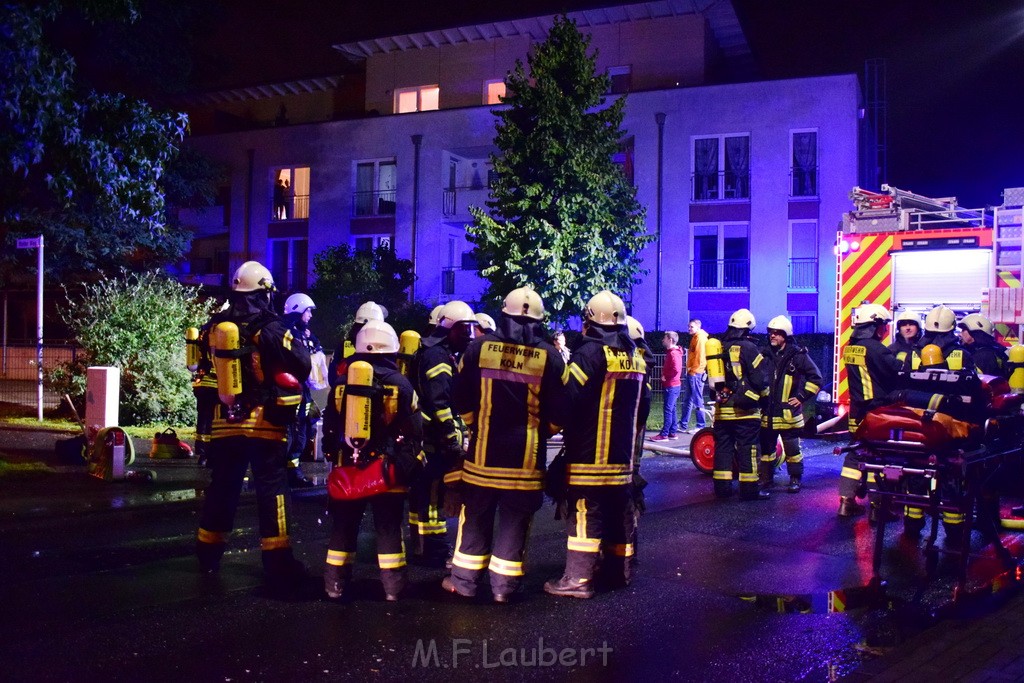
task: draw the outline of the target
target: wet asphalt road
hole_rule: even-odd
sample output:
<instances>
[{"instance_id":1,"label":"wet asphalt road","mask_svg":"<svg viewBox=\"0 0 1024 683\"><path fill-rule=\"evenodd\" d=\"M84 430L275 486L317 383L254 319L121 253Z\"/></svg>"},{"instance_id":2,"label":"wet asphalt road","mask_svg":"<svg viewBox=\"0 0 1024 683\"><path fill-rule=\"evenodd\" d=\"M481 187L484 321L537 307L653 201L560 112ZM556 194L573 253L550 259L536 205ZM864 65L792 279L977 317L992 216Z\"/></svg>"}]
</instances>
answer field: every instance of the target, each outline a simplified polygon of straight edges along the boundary
<instances>
[{"instance_id":1,"label":"wet asphalt road","mask_svg":"<svg viewBox=\"0 0 1024 683\"><path fill-rule=\"evenodd\" d=\"M639 576L630 587L583 601L544 595L543 581L561 574L566 535L549 504L535 517L524 589L511 606L491 605L485 588L474 602L441 592L442 570L410 567L411 591L398 604L384 603L376 572L372 535L362 534L353 599L338 604L321 597L319 582L329 529L323 494L294 496L292 510L295 551L311 570L307 596L283 601L262 589L253 499L244 496L231 548L220 576L200 576L191 554L200 500L183 485L70 483L82 490L55 502L44 480L30 480L19 495L39 503L20 512L0 502L0 659L7 680L391 680L410 677L425 680L588 680L779 681L836 679L857 669L867 645L892 645L915 630L915 624L874 610L826 613L827 591L865 584L870 577L871 530L864 519L846 520L835 517L839 459L832 455L832 442L807 442L805 489L795 496L779 491L770 502L715 501L709 479L684 458L657 455L644 458L649 508L641 524ZM899 547L892 529L885 571L895 593L921 600L919 554ZM810 613L779 613L777 596L800 595ZM949 580L939 583L925 609L944 600ZM183 500L136 506L139 495ZM120 504L107 486L124 492ZM201 471L183 474L201 481Z\"/></svg>"}]
</instances>

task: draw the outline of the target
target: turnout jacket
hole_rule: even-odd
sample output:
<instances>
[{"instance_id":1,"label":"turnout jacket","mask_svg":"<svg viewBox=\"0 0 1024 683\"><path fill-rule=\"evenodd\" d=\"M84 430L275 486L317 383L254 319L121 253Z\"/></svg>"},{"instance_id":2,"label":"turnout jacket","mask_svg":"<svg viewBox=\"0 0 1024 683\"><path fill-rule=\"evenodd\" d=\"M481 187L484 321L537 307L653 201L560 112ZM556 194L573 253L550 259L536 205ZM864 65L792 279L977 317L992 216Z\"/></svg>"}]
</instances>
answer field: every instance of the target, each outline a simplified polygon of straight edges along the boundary
<instances>
[{"instance_id":1,"label":"turnout jacket","mask_svg":"<svg viewBox=\"0 0 1024 683\"><path fill-rule=\"evenodd\" d=\"M822 381L819 369L808 354L806 348L787 340L785 346L780 350L770 345L762 350L762 355L765 359L768 384L762 392L762 426L775 430L798 429L805 427L802 407L794 407L787 402L792 398L797 398L801 405L816 396Z\"/></svg>"},{"instance_id":2,"label":"turnout jacket","mask_svg":"<svg viewBox=\"0 0 1024 683\"><path fill-rule=\"evenodd\" d=\"M897 387L900 364L891 350L874 337L875 329L872 325L862 329L854 329L851 336L851 341L843 350L843 361L847 370L850 398L850 421L858 424L870 409L884 401L887 395Z\"/></svg>"},{"instance_id":3,"label":"turnout jacket","mask_svg":"<svg viewBox=\"0 0 1024 683\"><path fill-rule=\"evenodd\" d=\"M286 441L287 426L293 421L302 397L302 388L310 372L310 358L306 347L294 337L292 333L279 317L271 311L263 293L236 295L226 311L211 316L210 330L223 321L233 322L239 327L241 347L238 356L242 365L242 394L237 398L252 407L242 421L228 422L226 405L219 403L214 417L211 436L212 440L237 436L276 441ZM204 352L209 354L208 344Z\"/></svg>"},{"instance_id":4,"label":"turnout jacket","mask_svg":"<svg viewBox=\"0 0 1024 683\"><path fill-rule=\"evenodd\" d=\"M729 328L722 342L722 351L725 370L725 397L716 404L716 420L760 419L760 403L761 392L768 386L769 377L763 357L752 339L745 331L733 328Z\"/></svg>"},{"instance_id":5,"label":"turnout jacket","mask_svg":"<svg viewBox=\"0 0 1024 683\"><path fill-rule=\"evenodd\" d=\"M424 339L414 358L417 391L419 396L424 425L424 445L429 451L451 453L462 448L464 426L461 420L453 413L452 390L457 371L457 358L446 342L447 330L440 328L438 333Z\"/></svg>"},{"instance_id":6,"label":"turnout jacket","mask_svg":"<svg viewBox=\"0 0 1024 683\"><path fill-rule=\"evenodd\" d=\"M912 353L908 354L902 366L903 371L910 371L919 369L921 365L921 351L926 345L933 344L940 347L947 368L956 371L973 368L973 362L972 353L961 346L959 337L954 331L940 333L926 333L918 341Z\"/></svg>"},{"instance_id":7,"label":"turnout jacket","mask_svg":"<svg viewBox=\"0 0 1024 683\"><path fill-rule=\"evenodd\" d=\"M888 347L893 353L897 359L901 364L905 364L907 356L912 354L916 347L916 340L912 343L908 342L897 332L894 340Z\"/></svg>"},{"instance_id":8,"label":"turnout jacket","mask_svg":"<svg viewBox=\"0 0 1024 683\"><path fill-rule=\"evenodd\" d=\"M974 366L979 374L992 375L1008 379L1009 375L1008 366L1008 360L1005 347L1000 344L990 335L982 331L971 331L974 343L964 346L973 358Z\"/></svg>"},{"instance_id":9,"label":"turnout jacket","mask_svg":"<svg viewBox=\"0 0 1024 683\"><path fill-rule=\"evenodd\" d=\"M417 396L410 382L397 368L394 358L387 354L357 354L349 358L350 362L367 361L373 368L373 396L371 400L371 423L370 438L360 457L388 454L398 459L399 469L409 467L421 448L422 436L422 423ZM353 449L346 443L344 430L347 376L339 377L339 384L331 388L324 415L323 428L323 446L325 454L337 465L352 465Z\"/></svg>"},{"instance_id":10,"label":"turnout jacket","mask_svg":"<svg viewBox=\"0 0 1024 683\"><path fill-rule=\"evenodd\" d=\"M639 414L643 405L650 400L647 378L647 365L641 349L630 339L624 325L615 328L590 325L570 360L566 380L567 397L571 412L564 427L567 482L570 486L594 486L625 485L631 483L634 461L634 445L639 425Z\"/></svg>"},{"instance_id":11,"label":"turnout jacket","mask_svg":"<svg viewBox=\"0 0 1024 683\"><path fill-rule=\"evenodd\" d=\"M472 342L462 357L453 387L454 405L466 425L472 428L469 452L463 464L461 481L488 488L538 491L544 488L548 436L561 430L566 411L566 391L563 381L565 365L558 350L541 336L539 324L503 315L496 330Z\"/></svg>"}]
</instances>

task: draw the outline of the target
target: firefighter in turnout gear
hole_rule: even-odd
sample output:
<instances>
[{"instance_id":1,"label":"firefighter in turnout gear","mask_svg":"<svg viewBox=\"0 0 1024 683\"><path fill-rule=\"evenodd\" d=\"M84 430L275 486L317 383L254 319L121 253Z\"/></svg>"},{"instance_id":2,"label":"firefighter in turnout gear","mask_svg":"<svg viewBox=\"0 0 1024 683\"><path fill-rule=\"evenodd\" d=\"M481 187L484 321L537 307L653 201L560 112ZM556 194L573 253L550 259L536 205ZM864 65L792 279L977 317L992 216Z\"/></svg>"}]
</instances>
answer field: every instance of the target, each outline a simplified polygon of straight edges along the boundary
<instances>
[{"instance_id":1,"label":"firefighter in turnout gear","mask_svg":"<svg viewBox=\"0 0 1024 683\"><path fill-rule=\"evenodd\" d=\"M296 419L289 428L288 439L288 480L291 488L307 488L315 486L314 482L304 476L300 464L300 460L310 440L320 413L318 406L314 403L311 391L307 383L303 382L302 399L297 411ZM319 340L308 327L316 306L312 299L306 294L297 293L289 296L284 305L284 321L289 328L294 338L305 346L309 355L322 350Z\"/></svg>"},{"instance_id":2,"label":"firefighter in turnout gear","mask_svg":"<svg viewBox=\"0 0 1024 683\"><path fill-rule=\"evenodd\" d=\"M798 345L793 338L793 328L790 320L780 315L770 320L767 326L770 344L761 351L766 360L769 385L762 393L760 488L769 488L773 485L776 443L780 438L790 480L787 491L795 494L801 489L804 466L799 435L804 426L803 405L816 396L822 381L819 369L809 355L806 348Z\"/></svg>"},{"instance_id":3,"label":"firefighter in turnout gear","mask_svg":"<svg viewBox=\"0 0 1024 683\"><path fill-rule=\"evenodd\" d=\"M992 375L1008 379L1009 375L1006 349L994 339L994 325L990 320L979 314L971 314L964 317L958 325L961 341L964 347L972 356L974 366L978 374Z\"/></svg>"},{"instance_id":4,"label":"firefighter in turnout gear","mask_svg":"<svg viewBox=\"0 0 1024 683\"><path fill-rule=\"evenodd\" d=\"M469 597L474 596L485 571L489 571L490 585L494 602L505 603L519 587L523 577L527 538L533 516L542 505L547 453L547 437L560 431L565 415L564 363L558 351L548 342L542 328L544 312L542 299L533 289L524 286L507 294L496 329L473 342L463 355L453 389L454 405L471 431L470 446L461 473L458 531L451 572L441 585L446 591Z\"/></svg>"},{"instance_id":5,"label":"firefighter in turnout gear","mask_svg":"<svg viewBox=\"0 0 1024 683\"><path fill-rule=\"evenodd\" d=\"M351 364L361 360L372 366L372 380L369 386L359 388L370 393L370 435L359 451L359 462L382 457L395 467L398 476L387 491L355 500L329 499L329 509L333 522L328 548L324 578L325 591L332 600L343 597L351 581L360 524L367 507L371 507L375 531L377 559L386 600L396 602L406 584L406 557L402 534L402 522L408 482L419 464L417 459L422 439L422 423L413 386L397 369L396 358L399 348L399 340L393 328L385 322L370 319L361 328L355 339L355 352L350 358ZM346 434L346 402L356 396L363 396L346 376L331 391L324 417L323 449L336 467L356 465L352 434Z\"/></svg>"},{"instance_id":6,"label":"firefighter in turnout gear","mask_svg":"<svg viewBox=\"0 0 1024 683\"><path fill-rule=\"evenodd\" d=\"M740 497L744 500L762 500L770 497L770 493L758 487L758 457L761 416L759 403L761 394L768 386L768 376L764 359L749 334L757 324L753 315L748 309L739 309L730 317L727 331L723 337L720 361L724 361L724 380L713 388L717 395L714 424L715 448L713 477L715 496L728 499L733 493L732 483L734 462L738 465Z\"/></svg>"},{"instance_id":7,"label":"firefighter in turnout gear","mask_svg":"<svg viewBox=\"0 0 1024 683\"><path fill-rule=\"evenodd\" d=\"M208 321L199 328L190 328L186 333L186 343L190 348L187 365L192 374L192 386L197 408L195 451L199 467L208 466L208 450L212 432L213 419L219 402L217 387L217 379L212 360L209 344L209 336L212 323ZM226 310L228 304L226 303L218 312Z\"/></svg>"},{"instance_id":8,"label":"firefighter in turnout gear","mask_svg":"<svg viewBox=\"0 0 1024 683\"><path fill-rule=\"evenodd\" d=\"M956 317L954 311L945 306L940 304L926 314L924 325L924 332L912 353L908 354L902 366L903 371L917 370L921 365L921 351L926 345L934 344L940 348L947 368L954 371L973 368L973 360L970 352L964 349L960 344L961 340L955 329L956 323Z\"/></svg>"},{"instance_id":9,"label":"firefighter in turnout gear","mask_svg":"<svg viewBox=\"0 0 1024 683\"><path fill-rule=\"evenodd\" d=\"M884 307L876 304L863 304L854 310L852 339L843 351L843 361L847 369L850 397L849 431L852 436L869 410L884 403L886 396L897 386L900 364L893 352L882 343L889 330L890 315ZM849 453L844 461L839 487L840 502L838 515L846 517L863 514L866 509L855 500L861 488L862 473L859 467L859 460L853 453Z\"/></svg>"},{"instance_id":10,"label":"firefighter in turnout gear","mask_svg":"<svg viewBox=\"0 0 1024 683\"><path fill-rule=\"evenodd\" d=\"M922 333L920 317L914 312L904 310L895 317L895 325L897 333L889 347L901 364L905 363L907 356L912 354Z\"/></svg>"},{"instance_id":11,"label":"firefighter in turnout gear","mask_svg":"<svg viewBox=\"0 0 1024 683\"><path fill-rule=\"evenodd\" d=\"M453 408L452 389L457 372L458 360L474 337L478 323L471 308L462 301L451 301L442 307L437 326L431 335L423 339L413 362L416 374L415 385L421 402L424 424L424 443L425 471L413 484L410 494L409 522L412 541L412 559L417 563L432 566L443 566L448 555L446 518L443 513L445 481L457 481L464 453L465 424Z\"/></svg>"},{"instance_id":12,"label":"firefighter in turnout gear","mask_svg":"<svg viewBox=\"0 0 1024 683\"><path fill-rule=\"evenodd\" d=\"M643 351L629 337L625 306L619 297L606 290L592 297L585 309L583 335L571 358L566 377L567 398L570 409L564 428L566 484L565 501L568 532L566 565L562 578L547 581L543 587L549 594L581 598L592 598L597 573L612 586L628 584L632 577L634 548L632 542L635 521L632 481L637 430L645 427L637 423L641 406L649 400Z\"/></svg>"},{"instance_id":13,"label":"firefighter in turnout gear","mask_svg":"<svg viewBox=\"0 0 1024 683\"><path fill-rule=\"evenodd\" d=\"M208 453L211 477L200 519L196 552L203 571L217 572L232 528L246 469L251 467L255 488L264 571L272 588L289 589L303 573L301 565L293 557L288 534L286 456L287 432L301 400L302 386L310 371L309 354L277 316L272 305L273 279L268 269L254 261L243 263L234 274L229 309L211 316L210 357L217 370L219 404L214 417Z\"/></svg>"},{"instance_id":14,"label":"firefighter in turnout gear","mask_svg":"<svg viewBox=\"0 0 1024 683\"><path fill-rule=\"evenodd\" d=\"M329 383L333 387L347 375L347 360L354 352L355 348L354 343L359 330L370 320L385 321L387 317L387 310L382 306L372 301L367 301L360 305L354 316L352 324L346 336L338 345L333 354L328 370Z\"/></svg>"}]
</instances>

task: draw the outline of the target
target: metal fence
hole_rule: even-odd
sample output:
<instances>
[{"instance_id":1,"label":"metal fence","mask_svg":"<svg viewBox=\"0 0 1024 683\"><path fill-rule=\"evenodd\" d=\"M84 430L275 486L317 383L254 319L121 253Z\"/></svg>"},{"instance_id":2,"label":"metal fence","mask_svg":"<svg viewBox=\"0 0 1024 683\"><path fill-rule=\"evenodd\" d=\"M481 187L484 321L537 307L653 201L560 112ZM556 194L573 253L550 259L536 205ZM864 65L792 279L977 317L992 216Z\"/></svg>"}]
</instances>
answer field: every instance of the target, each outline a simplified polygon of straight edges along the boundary
<instances>
[{"instance_id":1,"label":"metal fence","mask_svg":"<svg viewBox=\"0 0 1024 683\"><path fill-rule=\"evenodd\" d=\"M0 348L0 403L30 409L37 406L37 351L35 345L25 344L9 344ZM79 348L70 344L55 344L43 346L43 368L45 373L62 363L75 361ZM43 402L46 409L57 408L62 398L54 392L44 390Z\"/></svg>"}]
</instances>

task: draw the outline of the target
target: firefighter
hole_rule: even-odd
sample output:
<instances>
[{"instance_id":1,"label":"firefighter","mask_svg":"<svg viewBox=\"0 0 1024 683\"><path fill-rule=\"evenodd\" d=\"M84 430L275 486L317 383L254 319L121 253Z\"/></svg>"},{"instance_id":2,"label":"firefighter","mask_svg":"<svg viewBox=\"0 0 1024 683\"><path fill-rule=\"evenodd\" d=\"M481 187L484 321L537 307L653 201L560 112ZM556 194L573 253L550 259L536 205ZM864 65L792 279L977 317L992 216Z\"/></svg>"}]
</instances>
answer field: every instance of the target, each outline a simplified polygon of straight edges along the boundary
<instances>
[{"instance_id":1,"label":"firefighter","mask_svg":"<svg viewBox=\"0 0 1024 683\"><path fill-rule=\"evenodd\" d=\"M300 459L305 451L320 412L318 406L314 403L309 386L304 381L302 391L302 400L298 408L296 418L288 430L288 481L291 488L307 488L315 486L314 482L304 476L300 464ZM288 326L294 338L303 344L311 355L316 352L322 352L322 348L318 339L308 326L316 306L312 299L304 293L296 293L289 296L284 305L284 321Z\"/></svg>"},{"instance_id":2,"label":"firefighter","mask_svg":"<svg viewBox=\"0 0 1024 683\"><path fill-rule=\"evenodd\" d=\"M431 335L435 330L439 321L441 313L444 307L444 304L439 304L432 309L428 317L427 324L423 336L426 337Z\"/></svg>"},{"instance_id":3,"label":"firefighter","mask_svg":"<svg viewBox=\"0 0 1024 683\"><path fill-rule=\"evenodd\" d=\"M965 349L971 354L975 368L978 374L992 375L1008 379L1009 375L1006 349L994 339L994 325L990 320L979 314L971 314L964 317L958 325L961 341Z\"/></svg>"},{"instance_id":4,"label":"firefighter","mask_svg":"<svg viewBox=\"0 0 1024 683\"><path fill-rule=\"evenodd\" d=\"M192 373L192 384L197 410L195 449L197 464L201 467L208 466L208 449L211 438L213 421L218 403L217 380L209 350L209 334L212 322L208 321L196 331L195 340L188 340L186 344L194 344L196 348L196 367L188 366ZM226 310L227 304L219 312Z\"/></svg>"},{"instance_id":5,"label":"firefighter","mask_svg":"<svg viewBox=\"0 0 1024 683\"><path fill-rule=\"evenodd\" d=\"M959 371L968 368L973 368L973 360L970 352L964 349L960 344L960 336L955 332L956 318L954 311L941 304L932 309L926 314L924 322L924 332L912 353L908 354L902 367L904 371L917 370L921 364L921 350L930 343L940 347L946 368L955 371Z\"/></svg>"},{"instance_id":6,"label":"firefighter","mask_svg":"<svg viewBox=\"0 0 1024 683\"><path fill-rule=\"evenodd\" d=\"M769 345L761 351L767 362L768 385L762 394L760 485L762 489L773 486L776 442L780 437L790 479L787 492L794 493L800 492L804 467L799 434L804 427L803 404L816 396L822 382L820 372L805 348L797 344L793 338L793 328L790 320L781 314L768 322Z\"/></svg>"},{"instance_id":7,"label":"firefighter","mask_svg":"<svg viewBox=\"0 0 1024 683\"><path fill-rule=\"evenodd\" d=\"M354 342L359 330L370 320L386 321L387 315L387 309L372 301L367 301L360 305L354 316L353 321L346 336L339 344L335 350L328 368L328 376L329 382L332 387L338 383L347 374L347 366L346 359L354 353Z\"/></svg>"},{"instance_id":8,"label":"firefighter","mask_svg":"<svg viewBox=\"0 0 1024 683\"><path fill-rule=\"evenodd\" d=\"M564 363L556 349L547 341L542 326L544 309L541 297L530 287L520 287L505 296L498 328L471 343L463 356L453 389L454 405L471 431L470 450L462 467L457 541L450 574L441 584L446 591L467 597L474 596L484 572L488 570L493 601L506 603L522 582L527 538L533 515L542 506L548 437L560 431L565 413Z\"/></svg>"},{"instance_id":9,"label":"firefighter","mask_svg":"<svg viewBox=\"0 0 1024 683\"><path fill-rule=\"evenodd\" d=\"M272 588L289 589L303 573L302 566L293 557L288 534L286 455L287 428L294 419L304 383L310 371L310 358L305 346L297 342L275 312L272 303L273 277L260 262L247 261L235 271L231 283L230 308L211 317L210 348L206 349L217 369L219 404L214 418L208 454L212 470L198 529L197 552L200 567L207 572L218 571L235 515L246 470L251 466L255 487L264 572Z\"/></svg>"},{"instance_id":10,"label":"firefighter","mask_svg":"<svg viewBox=\"0 0 1024 683\"><path fill-rule=\"evenodd\" d=\"M850 396L849 431L852 436L869 410L884 403L884 399L897 385L900 364L891 350L882 343L889 330L890 315L883 306L876 304L863 304L855 309L853 315L853 329L850 342L843 351L843 361L846 365ZM859 467L859 459L851 452L844 461L839 487L840 502L838 515L846 517L864 514L865 508L855 500L861 485L862 473Z\"/></svg>"},{"instance_id":11,"label":"firefighter","mask_svg":"<svg viewBox=\"0 0 1024 683\"><path fill-rule=\"evenodd\" d=\"M627 331L625 306L619 296L603 290L591 298L585 309L583 334L572 356L565 379L570 410L564 429L566 480L565 501L568 532L566 566L561 578L547 581L543 589L551 595L584 598L593 597L595 576L597 572L613 586L628 585L632 577L634 548L632 544L635 516L631 485L639 416L642 405L650 399L646 381L646 361Z\"/></svg>"},{"instance_id":12,"label":"firefighter","mask_svg":"<svg viewBox=\"0 0 1024 683\"><path fill-rule=\"evenodd\" d=\"M897 333L889 347L902 365L905 361L907 356L915 350L922 333L920 317L912 311L903 310L895 318L895 324Z\"/></svg>"},{"instance_id":13,"label":"firefighter","mask_svg":"<svg viewBox=\"0 0 1024 683\"><path fill-rule=\"evenodd\" d=\"M734 461L738 464L741 499L746 500L762 500L770 498L770 492L759 489L758 480L758 456L761 416L759 403L761 392L767 387L768 377L763 357L749 334L757 324L753 315L748 309L738 309L730 318L722 343L721 359L725 369L723 383L713 387L717 393L714 425L715 449L713 479L716 498L729 498L733 493L732 483Z\"/></svg>"},{"instance_id":14,"label":"firefighter","mask_svg":"<svg viewBox=\"0 0 1024 683\"><path fill-rule=\"evenodd\" d=\"M398 477L385 492L354 500L329 499L328 505L334 526L329 539L324 579L325 592L332 600L343 597L351 581L360 524L367 507L371 507L376 537L377 560L387 601L397 601L406 584L406 559L402 533L403 510L408 489L406 483L418 464L417 457L422 442L422 425L415 392L410 382L399 371L396 364L400 341L393 328L383 321L367 320L356 336L350 363L363 360L372 367L369 435L359 451L359 461L385 456L396 468ZM345 376L331 391L324 417L324 449L333 459L333 466L354 465L353 434L346 434L346 402L363 393L357 393Z\"/></svg>"},{"instance_id":15,"label":"firefighter","mask_svg":"<svg viewBox=\"0 0 1024 683\"><path fill-rule=\"evenodd\" d=\"M483 313L476 313L475 316L478 322L481 333L485 334L489 332L494 332L496 329L496 324L493 318L487 314Z\"/></svg>"},{"instance_id":16,"label":"firefighter","mask_svg":"<svg viewBox=\"0 0 1024 683\"><path fill-rule=\"evenodd\" d=\"M464 302L455 300L445 304L440 313L435 331L423 340L413 362L416 374L415 385L421 402L424 424L424 446L425 470L411 488L409 522L412 539L412 558L416 563L428 566L443 566L448 555L447 530L444 514L444 483L447 473L452 472L448 479L454 481L463 457L465 426L460 416L453 411L452 390L460 357L474 337L478 323L471 308Z\"/></svg>"},{"instance_id":17,"label":"firefighter","mask_svg":"<svg viewBox=\"0 0 1024 683\"><path fill-rule=\"evenodd\" d=\"M644 442L646 435L646 425L649 416L652 395L651 376L654 368L653 351L646 340L643 325L635 318L627 314L627 327L630 337L640 350L647 365L645 378L646 398L642 399L637 418L637 432L634 451L634 466L631 487L634 506L634 527L630 542L633 546L634 553L630 560L634 567L638 562L638 531L640 518L646 510L646 506L644 490L648 484L640 473Z\"/></svg>"}]
</instances>

